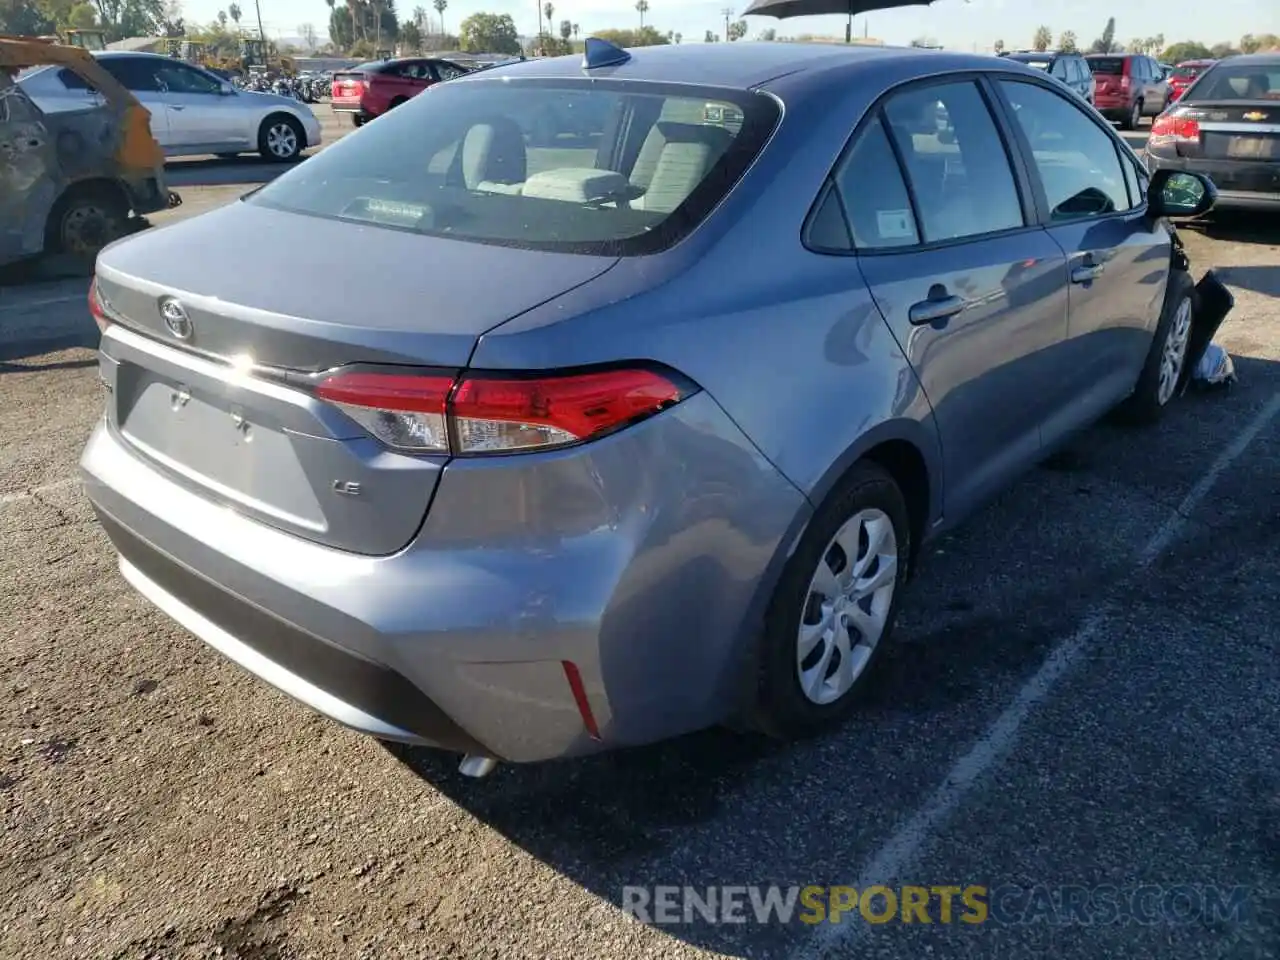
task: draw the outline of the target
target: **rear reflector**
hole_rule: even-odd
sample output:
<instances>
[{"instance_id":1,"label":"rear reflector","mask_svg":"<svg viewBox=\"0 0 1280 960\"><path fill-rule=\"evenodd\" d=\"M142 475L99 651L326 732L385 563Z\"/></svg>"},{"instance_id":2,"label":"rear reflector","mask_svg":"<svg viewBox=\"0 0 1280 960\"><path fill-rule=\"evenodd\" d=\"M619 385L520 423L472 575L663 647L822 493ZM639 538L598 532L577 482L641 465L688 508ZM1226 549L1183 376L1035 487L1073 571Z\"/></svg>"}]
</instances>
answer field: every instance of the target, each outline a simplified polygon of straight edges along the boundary
<instances>
[{"instance_id":1,"label":"rear reflector","mask_svg":"<svg viewBox=\"0 0 1280 960\"><path fill-rule=\"evenodd\" d=\"M106 328L110 323L98 291L95 276L91 281L88 293L88 303L89 311L100 331L105 332Z\"/></svg>"},{"instance_id":2,"label":"rear reflector","mask_svg":"<svg viewBox=\"0 0 1280 960\"><path fill-rule=\"evenodd\" d=\"M387 446L410 452L462 455L498 454L569 446L610 433L678 403L693 391L649 367L635 367L583 373L519 376L465 373L456 379L443 375L339 369L325 376L314 386L314 395L339 407Z\"/></svg>"}]
</instances>

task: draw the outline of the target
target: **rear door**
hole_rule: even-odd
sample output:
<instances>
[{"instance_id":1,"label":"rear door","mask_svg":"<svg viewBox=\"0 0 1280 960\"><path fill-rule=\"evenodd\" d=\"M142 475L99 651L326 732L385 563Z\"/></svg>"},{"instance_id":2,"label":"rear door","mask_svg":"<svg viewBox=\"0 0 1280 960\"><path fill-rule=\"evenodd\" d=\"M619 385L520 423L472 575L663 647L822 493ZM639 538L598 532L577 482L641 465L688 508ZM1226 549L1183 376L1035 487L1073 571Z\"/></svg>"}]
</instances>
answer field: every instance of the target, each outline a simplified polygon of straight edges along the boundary
<instances>
[{"instance_id":1,"label":"rear door","mask_svg":"<svg viewBox=\"0 0 1280 960\"><path fill-rule=\"evenodd\" d=\"M864 125L838 176L862 270L876 303L911 362L934 409L943 448L948 516L960 517L998 491L1039 456L1041 420L1061 401L1054 358L1067 330L1066 260L1058 246L1033 222L1026 183L989 108L988 96L977 77L969 76L909 87L891 95Z\"/></svg>"},{"instance_id":2,"label":"rear door","mask_svg":"<svg viewBox=\"0 0 1280 960\"><path fill-rule=\"evenodd\" d=\"M1007 102L1026 155L1030 156L1040 214L1051 236L1067 256L1070 285L1070 321L1063 367L1056 374L1068 387L1064 404L1054 412L1045 436L1048 442L1102 414L1132 389L1145 358L1160 311L1169 271L1171 240L1165 227L1147 217L1136 160L1106 123L1076 101L1041 83L1002 78L997 85Z\"/></svg>"},{"instance_id":3,"label":"rear door","mask_svg":"<svg viewBox=\"0 0 1280 960\"><path fill-rule=\"evenodd\" d=\"M162 97L156 75L157 58L145 57L104 57L99 59L99 64L134 95L150 113L152 134L163 149L173 148L175 142L175 132L171 125L171 118Z\"/></svg>"}]
</instances>

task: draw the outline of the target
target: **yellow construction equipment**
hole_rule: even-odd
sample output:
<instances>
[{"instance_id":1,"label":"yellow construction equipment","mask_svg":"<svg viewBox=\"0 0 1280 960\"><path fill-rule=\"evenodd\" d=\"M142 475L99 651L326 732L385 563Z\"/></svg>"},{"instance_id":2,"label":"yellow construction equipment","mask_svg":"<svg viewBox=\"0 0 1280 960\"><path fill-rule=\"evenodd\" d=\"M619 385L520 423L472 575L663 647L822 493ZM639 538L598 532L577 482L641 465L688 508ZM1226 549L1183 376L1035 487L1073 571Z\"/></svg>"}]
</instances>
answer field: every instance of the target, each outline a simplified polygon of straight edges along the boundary
<instances>
[{"instance_id":1,"label":"yellow construction equipment","mask_svg":"<svg viewBox=\"0 0 1280 960\"><path fill-rule=\"evenodd\" d=\"M69 29L64 32L66 45L92 51L101 51L106 49L105 31L97 28Z\"/></svg>"}]
</instances>

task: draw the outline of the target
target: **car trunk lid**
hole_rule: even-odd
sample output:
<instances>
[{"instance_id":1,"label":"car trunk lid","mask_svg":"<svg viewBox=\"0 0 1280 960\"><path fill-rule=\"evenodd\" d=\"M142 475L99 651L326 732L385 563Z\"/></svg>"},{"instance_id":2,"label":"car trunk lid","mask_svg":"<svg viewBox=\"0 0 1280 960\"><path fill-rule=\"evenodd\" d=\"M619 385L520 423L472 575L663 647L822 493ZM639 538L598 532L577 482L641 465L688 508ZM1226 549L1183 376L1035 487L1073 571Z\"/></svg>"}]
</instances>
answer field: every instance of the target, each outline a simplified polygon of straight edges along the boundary
<instances>
[{"instance_id":1,"label":"car trunk lid","mask_svg":"<svg viewBox=\"0 0 1280 960\"><path fill-rule=\"evenodd\" d=\"M334 74L332 79L331 94L333 98L345 99L358 98L363 94L366 80L366 74L359 72L339 72Z\"/></svg>"},{"instance_id":2,"label":"car trunk lid","mask_svg":"<svg viewBox=\"0 0 1280 960\"><path fill-rule=\"evenodd\" d=\"M95 283L110 319L102 344L102 375L112 392L107 419L122 439L173 481L279 529L352 552L382 556L403 547L420 527L445 459L391 451L339 408L314 397L306 387L311 373L349 364L410 365L452 373L465 367L480 334L603 273L617 260L461 242L236 204L210 214L121 243L103 252ZM239 242L225 243L230 230Z\"/></svg>"}]
</instances>

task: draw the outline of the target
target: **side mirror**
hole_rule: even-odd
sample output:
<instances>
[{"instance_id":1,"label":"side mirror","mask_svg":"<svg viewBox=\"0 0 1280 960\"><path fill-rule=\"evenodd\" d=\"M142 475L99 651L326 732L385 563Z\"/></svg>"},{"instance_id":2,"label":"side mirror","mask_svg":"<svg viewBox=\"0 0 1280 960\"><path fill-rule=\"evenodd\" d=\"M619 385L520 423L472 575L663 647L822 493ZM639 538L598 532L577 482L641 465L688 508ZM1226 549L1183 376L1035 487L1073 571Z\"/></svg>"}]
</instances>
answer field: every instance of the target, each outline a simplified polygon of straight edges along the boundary
<instances>
[{"instance_id":1,"label":"side mirror","mask_svg":"<svg viewBox=\"0 0 1280 960\"><path fill-rule=\"evenodd\" d=\"M1217 190L1211 180L1202 174L1163 169L1159 169L1152 175L1147 193L1149 213L1157 217L1194 217L1206 213L1213 207L1217 197Z\"/></svg>"},{"instance_id":2,"label":"side mirror","mask_svg":"<svg viewBox=\"0 0 1280 960\"><path fill-rule=\"evenodd\" d=\"M219 86L219 93L223 96L235 95L235 88L230 82L222 81Z\"/></svg>"}]
</instances>

